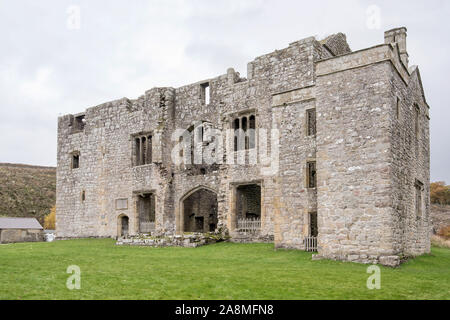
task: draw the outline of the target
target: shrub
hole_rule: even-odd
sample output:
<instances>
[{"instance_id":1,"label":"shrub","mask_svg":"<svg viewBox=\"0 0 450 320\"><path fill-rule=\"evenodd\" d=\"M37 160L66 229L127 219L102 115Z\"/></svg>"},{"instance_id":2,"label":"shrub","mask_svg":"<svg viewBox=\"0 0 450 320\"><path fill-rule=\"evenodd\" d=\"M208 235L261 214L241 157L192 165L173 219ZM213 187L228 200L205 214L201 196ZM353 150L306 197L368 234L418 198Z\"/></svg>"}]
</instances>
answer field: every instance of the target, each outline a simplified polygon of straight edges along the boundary
<instances>
[{"instance_id":1,"label":"shrub","mask_svg":"<svg viewBox=\"0 0 450 320\"><path fill-rule=\"evenodd\" d=\"M443 205L447 204L448 206L450 203L450 186L444 184L446 183L441 181L442 182L434 182L430 184L430 199L431 203L434 203Z\"/></svg>"},{"instance_id":2,"label":"shrub","mask_svg":"<svg viewBox=\"0 0 450 320\"><path fill-rule=\"evenodd\" d=\"M55 228L56 206L53 206L49 213L44 219L44 228L47 229L54 230Z\"/></svg>"},{"instance_id":3,"label":"shrub","mask_svg":"<svg viewBox=\"0 0 450 320\"><path fill-rule=\"evenodd\" d=\"M438 233L438 235L446 239L450 239L450 226L446 226L446 227L441 228Z\"/></svg>"}]
</instances>

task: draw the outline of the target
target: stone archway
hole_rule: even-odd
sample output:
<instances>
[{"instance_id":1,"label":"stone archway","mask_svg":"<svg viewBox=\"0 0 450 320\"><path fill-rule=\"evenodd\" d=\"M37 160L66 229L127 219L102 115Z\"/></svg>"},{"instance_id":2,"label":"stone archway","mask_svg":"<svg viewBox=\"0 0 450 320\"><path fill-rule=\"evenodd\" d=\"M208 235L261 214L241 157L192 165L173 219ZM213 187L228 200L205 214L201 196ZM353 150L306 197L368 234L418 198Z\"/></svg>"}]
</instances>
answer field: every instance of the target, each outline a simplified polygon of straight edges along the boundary
<instances>
[{"instance_id":1,"label":"stone archway","mask_svg":"<svg viewBox=\"0 0 450 320\"><path fill-rule=\"evenodd\" d=\"M201 232L199 233L213 232L216 230L218 223L218 210L217 193L213 190L206 187L200 186L187 193L180 201L180 215L179 224L180 222L179 230L182 232Z\"/></svg>"}]
</instances>

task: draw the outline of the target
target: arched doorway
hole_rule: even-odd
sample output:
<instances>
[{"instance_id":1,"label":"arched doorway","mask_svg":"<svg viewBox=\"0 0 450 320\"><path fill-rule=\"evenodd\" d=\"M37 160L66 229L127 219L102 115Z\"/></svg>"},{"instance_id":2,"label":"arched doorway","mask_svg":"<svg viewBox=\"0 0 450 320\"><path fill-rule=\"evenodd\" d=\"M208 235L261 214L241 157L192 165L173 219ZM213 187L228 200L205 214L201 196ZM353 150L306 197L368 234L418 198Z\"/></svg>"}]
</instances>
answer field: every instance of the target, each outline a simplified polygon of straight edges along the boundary
<instances>
[{"instance_id":1,"label":"arched doorway","mask_svg":"<svg viewBox=\"0 0 450 320\"><path fill-rule=\"evenodd\" d=\"M121 237L127 237L129 234L129 220L128 216L124 215L122 215L118 217L118 235Z\"/></svg>"},{"instance_id":2,"label":"arched doorway","mask_svg":"<svg viewBox=\"0 0 450 320\"><path fill-rule=\"evenodd\" d=\"M206 188L200 187L185 196L181 203L182 208L181 212L182 216L180 220L183 233L184 232L201 232L199 233L213 232L217 229L218 219L217 211L218 207L217 202L217 194L213 191Z\"/></svg>"}]
</instances>

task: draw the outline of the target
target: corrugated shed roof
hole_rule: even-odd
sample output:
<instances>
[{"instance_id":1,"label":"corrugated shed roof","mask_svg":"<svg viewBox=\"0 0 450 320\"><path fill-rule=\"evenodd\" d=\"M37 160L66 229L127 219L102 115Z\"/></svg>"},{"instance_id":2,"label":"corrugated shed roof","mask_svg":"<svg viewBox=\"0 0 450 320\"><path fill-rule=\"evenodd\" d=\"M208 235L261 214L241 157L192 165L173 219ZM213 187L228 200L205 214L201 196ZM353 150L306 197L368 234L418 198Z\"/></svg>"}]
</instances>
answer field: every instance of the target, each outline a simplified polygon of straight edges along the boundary
<instances>
[{"instance_id":1,"label":"corrugated shed roof","mask_svg":"<svg viewBox=\"0 0 450 320\"><path fill-rule=\"evenodd\" d=\"M34 218L22 218L6 217L4 218L0 218L0 229L43 229L39 222Z\"/></svg>"}]
</instances>

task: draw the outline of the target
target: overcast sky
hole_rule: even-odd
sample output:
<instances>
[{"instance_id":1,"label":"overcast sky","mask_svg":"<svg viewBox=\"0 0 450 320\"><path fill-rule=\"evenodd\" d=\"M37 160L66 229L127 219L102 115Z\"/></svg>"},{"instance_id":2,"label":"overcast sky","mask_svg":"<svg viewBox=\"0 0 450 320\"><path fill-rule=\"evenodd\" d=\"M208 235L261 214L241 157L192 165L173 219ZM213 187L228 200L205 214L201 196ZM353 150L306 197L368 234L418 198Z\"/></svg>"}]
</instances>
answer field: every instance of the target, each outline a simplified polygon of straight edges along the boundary
<instances>
[{"instance_id":1,"label":"overcast sky","mask_svg":"<svg viewBox=\"0 0 450 320\"><path fill-rule=\"evenodd\" d=\"M419 65L431 116L431 179L450 181L450 148L449 33L450 1L316 1L316 6L310 1L256 0L196 1L168 0L154 1L72 0L8 1L0 0L0 162L56 166L56 149L57 117L64 114L82 112L86 108L123 97L136 98L154 86L179 86L222 74L231 66L246 77L246 64L257 56L287 47L290 42L311 36L322 38L335 32L345 32L352 51L383 43L383 31L402 25L408 27L408 49L411 64Z\"/></svg>"}]
</instances>

